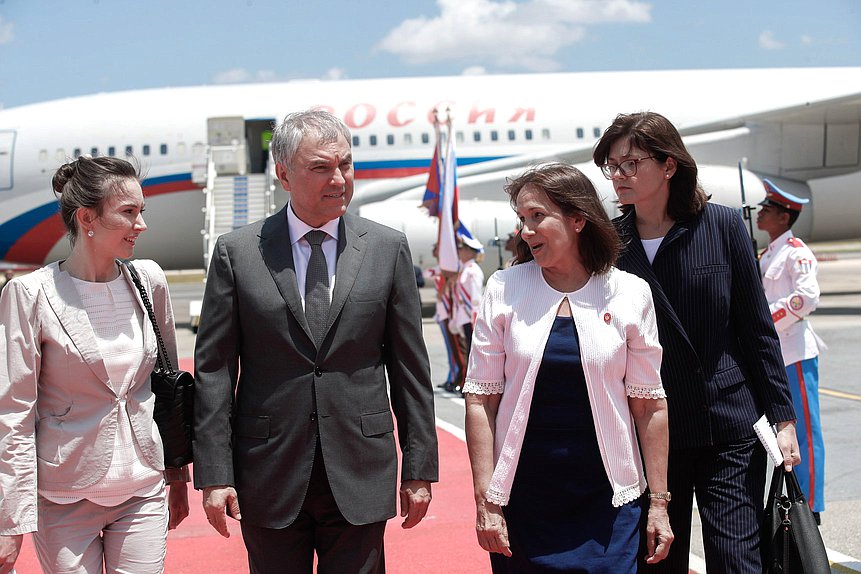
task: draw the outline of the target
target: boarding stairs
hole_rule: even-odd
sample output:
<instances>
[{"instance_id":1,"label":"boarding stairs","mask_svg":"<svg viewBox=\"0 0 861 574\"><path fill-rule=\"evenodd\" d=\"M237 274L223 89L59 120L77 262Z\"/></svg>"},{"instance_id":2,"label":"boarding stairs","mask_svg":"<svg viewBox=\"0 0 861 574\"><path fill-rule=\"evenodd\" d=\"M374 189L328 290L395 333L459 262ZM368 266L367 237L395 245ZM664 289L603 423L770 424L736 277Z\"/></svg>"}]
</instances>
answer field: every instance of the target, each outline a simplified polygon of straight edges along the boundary
<instances>
[{"instance_id":1,"label":"boarding stairs","mask_svg":"<svg viewBox=\"0 0 861 574\"><path fill-rule=\"evenodd\" d=\"M247 173L246 155L243 144L227 146L209 146L206 163L204 192L206 196L204 211L203 248L204 274L207 271L217 239L222 235L272 214L276 207L273 196L275 189L273 178L274 169L271 157L264 173ZM192 329L196 332L201 309L201 301L191 301L189 309ZM224 157L235 157L237 161L226 161Z\"/></svg>"},{"instance_id":2,"label":"boarding stairs","mask_svg":"<svg viewBox=\"0 0 861 574\"><path fill-rule=\"evenodd\" d=\"M266 217L272 213L274 208L272 198L274 188L269 170L264 173L229 173L221 173L218 163L212 160L215 154L211 153L207 168L207 183L205 187L206 199L205 206L204 253L204 269L208 269L209 262L216 242L221 235Z\"/></svg>"}]
</instances>

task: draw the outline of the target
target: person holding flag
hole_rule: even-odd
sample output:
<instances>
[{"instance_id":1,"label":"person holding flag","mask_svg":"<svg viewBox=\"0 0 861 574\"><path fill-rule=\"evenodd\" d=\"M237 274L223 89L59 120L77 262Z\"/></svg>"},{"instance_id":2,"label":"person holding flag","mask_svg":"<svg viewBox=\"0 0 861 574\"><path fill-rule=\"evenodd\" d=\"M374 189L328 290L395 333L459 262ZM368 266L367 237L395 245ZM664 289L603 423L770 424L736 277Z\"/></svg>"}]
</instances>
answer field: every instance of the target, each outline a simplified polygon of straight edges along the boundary
<instances>
[{"instance_id":1,"label":"person holding flag","mask_svg":"<svg viewBox=\"0 0 861 574\"><path fill-rule=\"evenodd\" d=\"M477 310L480 304L484 282L484 274L477 261L478 256L483 253L483 244L473 237L464 227L457 236L457 251L461 267L458 274L452 299L453 305L452 314L449 326L454 334L458 344L459 352L455 356L461 360L460 366L460 377L452 391L460 393L464 385L471 344L474 324Z\"/></svg>"},{"instance_id":2,"label":"person holding flag","mask_svg":"<svg viewBox=\"0 0 861 574\"><path fill-rule=\"evenodd\" d=\"M427 279L433 282L436 293L436 301L434 319L442 331L443 339L445 345L449 369L445 381L437 386L449 391L453 390L460 374L460 362L456 356L459 351L454 334L449 330L448 326L452 308L452 293L453 281L442 272L438 264L425 270L424 274ZM432 250L434 257L438 259L438 247L435 243Z\"/></svg>"},{"instance_id":3,"label":"person holding flag","mask_svg":"<svg viewBox=\"0 0 861 574\"><path fill-rule=\"evenodd\" d=\"M445 109L445 138L441 130L438 110L434 110L436 141L423 203L429 214L438 218L439 224L436 251L440 272L452 284L451 300L448 327L457 344L453 346L451 356L457 364L458 376L455 381L444 386L446 390L460 393L465 375L474 318L474 310L478 305L485 276L475 260L478 253L483 251L483 246L458 219L458 192L456 172L457 163L452 134L452 122L450 110Z\"/></svg>"}]
</instances>

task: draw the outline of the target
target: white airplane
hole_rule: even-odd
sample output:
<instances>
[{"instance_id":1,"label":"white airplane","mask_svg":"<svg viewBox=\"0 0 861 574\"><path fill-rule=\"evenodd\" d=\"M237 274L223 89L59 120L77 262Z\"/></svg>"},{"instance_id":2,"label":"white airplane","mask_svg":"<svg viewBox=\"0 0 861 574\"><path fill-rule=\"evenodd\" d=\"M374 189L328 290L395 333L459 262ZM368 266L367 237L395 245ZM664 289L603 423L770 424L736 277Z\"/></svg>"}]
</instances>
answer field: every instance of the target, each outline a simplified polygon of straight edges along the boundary
<instances>
[{"instance_id":1,"label":"white airplane","mask_svg":"<svg viewBox=\"0 0 861 574\"><path fill-rule=\"evenodd\" d=\"M563 160L580 168L596 183L611 216L616 213L613 189L590 160L594 143L617 113L650 110L664 114L678 126L699 165L702 183L714 202L740 207L742 178L748 204L756 204L765 194L760 180L767 177L787 191L812 200L794 228L803 239L815 241L861 237L861 68L770 69L584 73L319 81L139 90L71 98L0 110L0 261L36 266L63 257L68 250L50 184L53 171L69 158L84 154L134 155L144 167L149 231L139 240L136 256L156 259L166 268L203 268L207 237L207 170L218 166L220 154L233 154L236 178L266 170L267 162L260 139L270 125L292 111L321 106L339 116L352 129L356 188L351 210L406 232L417 265L429 266L437 224L419 208L434 141L432 110L450 108L457 145L461 220L484 243L513 230L516 222L502 188L506 178L535 163ZM488 272L498 267L501 250L489 246L484 265ZM287 201L279 187L266 200L268 212ZM233 213L234 225L246 221Z\"/></svg>"}]
</instances>

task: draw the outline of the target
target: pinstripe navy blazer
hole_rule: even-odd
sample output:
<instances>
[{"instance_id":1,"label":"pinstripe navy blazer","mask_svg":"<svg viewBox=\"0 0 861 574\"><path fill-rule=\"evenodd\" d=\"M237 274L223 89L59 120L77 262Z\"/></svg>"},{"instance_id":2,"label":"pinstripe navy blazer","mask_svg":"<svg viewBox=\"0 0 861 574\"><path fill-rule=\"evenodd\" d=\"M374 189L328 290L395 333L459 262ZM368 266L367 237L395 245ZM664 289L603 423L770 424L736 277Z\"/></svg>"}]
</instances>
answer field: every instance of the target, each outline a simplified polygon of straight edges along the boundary
<instances>
[{"instance_id":1,"label":"pinstripe navy blazer","mask_svg":"<svg viewBox=\"0 0 861 574\"><path fill-rule=\"evenodd\" d=\"M700 214L688 220L676 222L663 240L651 265L648 261L636 228L634 210L614 220L625 246L617 264L619 268L642 277L651 287L655 306L660 342L664 350L661 375L667 394L671 448L687 448L726 443L754 436L752 425L764 412L772 423L795 419L777 336L769 312L747 233L737 210L710 203Z\"/></svg>"}]
</instances>

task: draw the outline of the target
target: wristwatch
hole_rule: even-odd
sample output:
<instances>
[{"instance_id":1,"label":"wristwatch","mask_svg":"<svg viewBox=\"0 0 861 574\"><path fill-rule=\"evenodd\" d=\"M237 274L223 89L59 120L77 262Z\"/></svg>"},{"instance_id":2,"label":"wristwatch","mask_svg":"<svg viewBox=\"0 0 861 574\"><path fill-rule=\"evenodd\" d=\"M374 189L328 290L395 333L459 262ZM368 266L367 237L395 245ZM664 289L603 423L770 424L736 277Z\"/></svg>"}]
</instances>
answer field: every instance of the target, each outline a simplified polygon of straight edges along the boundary
<instances>
[{"instance_id":1,"label":"wristwatch","mask_svg":"<svg viewBox=\"0 0 861 574\"><path fill-rule=\"evenodd\" d=\"M648 493L648 499L657 499L666 500L667 502L671 501L671 492L668 491L664 492L652 492Z\"/></svg>"}]
</instances>

